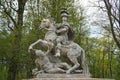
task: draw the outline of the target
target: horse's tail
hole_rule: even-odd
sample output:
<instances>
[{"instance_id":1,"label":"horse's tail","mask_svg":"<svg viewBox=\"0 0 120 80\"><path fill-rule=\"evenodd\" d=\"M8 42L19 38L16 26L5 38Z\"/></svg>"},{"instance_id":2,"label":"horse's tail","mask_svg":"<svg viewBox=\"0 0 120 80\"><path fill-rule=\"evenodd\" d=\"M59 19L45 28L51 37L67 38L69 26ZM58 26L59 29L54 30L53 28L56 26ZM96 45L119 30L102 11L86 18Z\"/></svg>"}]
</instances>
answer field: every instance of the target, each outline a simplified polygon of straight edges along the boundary
<instances>
[{"instance_id":1,"label":"horse's tail","mask_svg":"<svg viewBox=\"0 0 120 80\"><path fill-rule=\"evenodd\" d=\"M89 74L88 66L85 58L85 52L82 48L81 53L81 57L80 57L83 70L84 75L85 74Z\"/></svg>"},{"instance_id":2,"label":"horse's tail","mask_svg":"<svg viewBox=\"0 0 120 80\"><path fill-rule=\"evenodd\" d=\"M84 67L85 59L85 52L82 48L81 53L80 59L82 67L83 68Z\"/></svg>"}]
</instances>

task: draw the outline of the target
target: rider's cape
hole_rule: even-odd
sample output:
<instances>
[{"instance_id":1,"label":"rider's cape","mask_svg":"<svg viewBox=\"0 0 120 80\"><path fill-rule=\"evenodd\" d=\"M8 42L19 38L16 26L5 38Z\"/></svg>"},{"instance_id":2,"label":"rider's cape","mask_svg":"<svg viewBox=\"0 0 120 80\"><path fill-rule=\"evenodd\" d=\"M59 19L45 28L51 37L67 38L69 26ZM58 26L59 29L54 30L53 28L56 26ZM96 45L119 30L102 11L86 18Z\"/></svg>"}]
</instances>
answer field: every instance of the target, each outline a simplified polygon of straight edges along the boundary
<instances>
[{"instance_id":1,"label":"rider's cape","mask_svg":"<svg viewBox=\"0 0 120 80\"><path fill-rule=\"evenodd\" d=\"M62 24L61 22L61 24L57 24L57 29L59 29L65 26L69 27L68 28L68 34L67 32L68 37L68 41L73 41L74 39L74 31L72 27L73 26L68 25L70 24L66 22L67 23ZM57 35L59 35L58 33Z\"/></svg>"},{"instance_id":2,"label":"rider's cape","mask_svg":"<svg viewBox=\"0 0 120 80\"><path fill-rule=\"evenodd\" d=\"M71 27L69 23L67 23L63 25L68 26L68 39L69 41L73 41L74 39L74 31L72 27L72 25Z\"/></svg>"}]
</instances>

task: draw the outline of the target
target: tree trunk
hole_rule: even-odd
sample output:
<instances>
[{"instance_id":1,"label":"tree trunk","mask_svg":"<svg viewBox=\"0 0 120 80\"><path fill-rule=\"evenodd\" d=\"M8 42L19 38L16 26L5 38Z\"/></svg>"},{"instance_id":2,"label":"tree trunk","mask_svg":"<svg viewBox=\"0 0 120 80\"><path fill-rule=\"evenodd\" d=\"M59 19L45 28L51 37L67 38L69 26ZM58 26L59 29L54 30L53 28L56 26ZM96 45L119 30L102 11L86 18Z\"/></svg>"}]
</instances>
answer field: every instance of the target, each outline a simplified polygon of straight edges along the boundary
<instances>
[{"instance_id":1,"label":"tree trunk","mask_svg":"<svg viewBox=\"0 0 120 80\"><path fill-rule=\"evenodd\" d=\"M23 19L24 7L27 0L18 0L18 12L17 10L18 18L17 16L18 20L16 23L18 24L14 27L13 33L14 37L14 38L12 42L13 50L12 51L13 55L11 59L9 64L8 77L7 79L10 80L15 80L16 78L16 77L18 70L18 62L19 58L18 60L17 54L19 54L20 50L20 44L22 36L22 35L21 31L22 33Z\"/></svg>"},{"instance_id":2,"label":"tree trunk","mask_svg":"<svg viewBox=\"0 0 120 80\"><path fill-rule=\"evenodd\" d=\"M109 0L104 0L105 5L107 10L107 13L109 20L111 28L112 35L115 42L119 49L120 47L120 43L115 34L113 22L112 23L113 20L111 14L112 16L111 7L111 3L110 5ZM119 24L120 25L119 23L120 23L120 22L117 24Z\"/></svg>"}]
</instances>

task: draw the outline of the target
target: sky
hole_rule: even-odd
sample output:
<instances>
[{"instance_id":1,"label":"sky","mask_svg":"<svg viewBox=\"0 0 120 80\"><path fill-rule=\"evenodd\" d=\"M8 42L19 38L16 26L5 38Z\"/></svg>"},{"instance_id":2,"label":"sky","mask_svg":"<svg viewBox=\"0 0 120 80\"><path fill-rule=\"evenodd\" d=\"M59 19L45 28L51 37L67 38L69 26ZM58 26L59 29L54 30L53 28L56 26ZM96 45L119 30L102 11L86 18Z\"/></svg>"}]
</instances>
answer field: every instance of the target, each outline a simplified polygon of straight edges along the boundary
<instances>
[{"instance_id":1,"label":"sky","mask_svg":"<svg viewBox=\"0 0 120 80\"><path fill-rule=\"evenodd\" d=\"M93 4L98 0L75 0L76 3L75 4L79 5L77 6L81 5L82 5L82 6L85 10L87 16L88 22L89 23L85 23L90 27L90 33L91 31L90 37L100 37L103 36L99 33L103 33L101 32L103 31L98 24L98 26L92 24L94 20L95 21L98 20L98 22L101 16L97 16L98 9L94 7L93 8Z\"/></svg>"},{"instance_id":2,"label":"sky","mask_svg":"<svg viewBox=\"0 0 120 80\"><path fill-rule=\"evenodd\" d=\"M97 7L93 7L95 3L97 0L75 0L77 5L82 5L82 6L85 10L88 20L88 23L87 23L90 28L90 34L91 32L90 37L96 37L97 38L102 37L102 34L100 33L103 33L103 29L99 27L101 26L97 25L98 26L91 24L95 21L99 21L100 17L101 18L103 17L101 16L100 15Z\"/></svg>"}]
</instances>

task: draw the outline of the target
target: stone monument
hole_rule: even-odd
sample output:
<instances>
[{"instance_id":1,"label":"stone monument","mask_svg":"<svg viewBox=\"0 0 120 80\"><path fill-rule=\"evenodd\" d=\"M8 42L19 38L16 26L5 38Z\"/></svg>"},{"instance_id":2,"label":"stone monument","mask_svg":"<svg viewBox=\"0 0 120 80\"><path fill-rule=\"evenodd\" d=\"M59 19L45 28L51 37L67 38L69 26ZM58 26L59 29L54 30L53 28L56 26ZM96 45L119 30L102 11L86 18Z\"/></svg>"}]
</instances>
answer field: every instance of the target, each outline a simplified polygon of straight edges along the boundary
<instances>
[{"instance_id":1,"label":"stone monument","mask_svg":"<svg viewBox=\"0 0 120 80\"><path fill-rule=\"evenodd\" d=\"M44 39L40 39L30 45L28 51L33 53L37 56L35 61L36 67L36 68L32 70L34 77L41 77L46 75L47 77L55 74L60 75L56 77L69 77L69 79L71 74L73 78L74 77L78 77L80 73L84 78L87 74L88 77L90 77L90 75L87 63L86 64L85 54L84 50L76 43L73 41L74 37L74 32L72 27L67 21L68 17L68 13L66 8L62 8L61 11L61 16L62 22L58 24L52 19L54 18L48 17L43 19L39 28L40 30L45 29L46 29L45 37ZM44 46L48 49L47 51L43 51L40 49L34 49L34 46L37 44L41 44L39 45ZM71 66L72 65L66 62L64 62L59 58L64 55L74 64ZM79 69L80 64L82 67L82 70ZM80 60L78 60L78 56L79 58ZM81 64L80 63L81 60ZM65 75L62 75L63 74ZM66 75L68 76L65 76Z\"/></svg>"}]
</instances>

